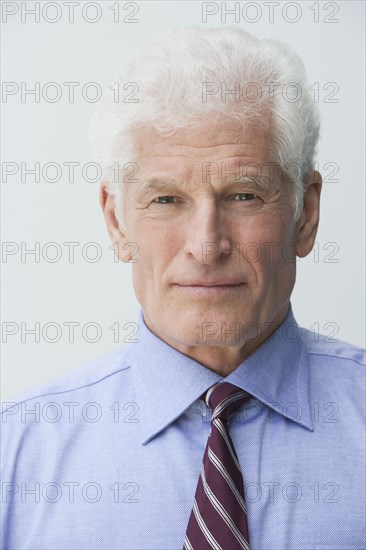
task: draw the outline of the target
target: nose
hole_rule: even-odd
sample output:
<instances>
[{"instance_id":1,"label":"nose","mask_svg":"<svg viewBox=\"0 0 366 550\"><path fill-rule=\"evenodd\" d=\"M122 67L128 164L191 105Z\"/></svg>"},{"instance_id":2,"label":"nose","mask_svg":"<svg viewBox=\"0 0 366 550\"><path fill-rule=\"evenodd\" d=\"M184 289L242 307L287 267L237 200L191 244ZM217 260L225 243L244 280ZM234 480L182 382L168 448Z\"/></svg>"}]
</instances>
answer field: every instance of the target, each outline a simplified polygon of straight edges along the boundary
<instances>
[{"instance_id":1,"label":"nose","mask_svg":"<svg viewBox=\"0 0 366 550\"><path fill-rule=\"evenodd\" d=\"M225 214L216 203L215 198L202 198L189 215L187 222L185 245L185 251L189 256L193 257L201 263L210 265L224 259L232 253L232 244L230 236L230 224L228 224Z\"/></svg>"}]
</instances>

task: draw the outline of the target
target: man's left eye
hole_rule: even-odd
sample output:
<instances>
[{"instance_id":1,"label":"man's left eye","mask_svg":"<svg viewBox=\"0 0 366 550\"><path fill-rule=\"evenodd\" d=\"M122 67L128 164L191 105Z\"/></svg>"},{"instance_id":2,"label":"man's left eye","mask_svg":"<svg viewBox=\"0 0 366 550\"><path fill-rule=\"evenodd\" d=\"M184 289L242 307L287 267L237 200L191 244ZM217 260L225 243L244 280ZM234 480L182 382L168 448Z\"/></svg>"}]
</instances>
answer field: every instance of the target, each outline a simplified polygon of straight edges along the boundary
<instances>
[{"instance_id":1,"label":"man's left eye","mask_svg":"<svg viewBox=\"0 0 366 550\"><path fill-rule=\"evenodd\" d=\"M159 196L152 202L156 202L158 204L170 204L174 202L174 199L177 197L171 196Z\"/></svg>"},{"instance_id":2,"label":"man's left eye","mask_svg":"<svg viewBox=\"0 0 366 550\"><path fill-rule=\"evenodd\" d=\"M239 201L249 201L257 198L257 196L251 193L241 193L234 196L235 197L240 197Z\"/></svg>"}]
</instances>

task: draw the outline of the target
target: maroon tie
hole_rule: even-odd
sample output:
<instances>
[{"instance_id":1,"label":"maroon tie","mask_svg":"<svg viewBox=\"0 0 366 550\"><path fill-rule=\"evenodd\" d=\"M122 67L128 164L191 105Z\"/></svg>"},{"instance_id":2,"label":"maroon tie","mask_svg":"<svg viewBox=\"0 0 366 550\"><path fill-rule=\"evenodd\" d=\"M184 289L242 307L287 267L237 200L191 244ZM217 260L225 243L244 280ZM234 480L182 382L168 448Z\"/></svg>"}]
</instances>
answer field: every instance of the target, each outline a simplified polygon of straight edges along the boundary
<instances>
[{"instance_id":1,"label":"maroon tie","mask_svg":"<svg viewBox=\"0 0 366 550\"><path fill-rule=\"evenodd\" d=\"M204 396L205 403L212 409L212 417L211 430L204 454L200 476L198 482L192 511L188 523L183 550L249 550L249 543L246 508L244 497L243 480L238 460L228 430L229 417L236 411L252 396L231 383L220 382L209 389Z\"/></svg>"}]
</instances>

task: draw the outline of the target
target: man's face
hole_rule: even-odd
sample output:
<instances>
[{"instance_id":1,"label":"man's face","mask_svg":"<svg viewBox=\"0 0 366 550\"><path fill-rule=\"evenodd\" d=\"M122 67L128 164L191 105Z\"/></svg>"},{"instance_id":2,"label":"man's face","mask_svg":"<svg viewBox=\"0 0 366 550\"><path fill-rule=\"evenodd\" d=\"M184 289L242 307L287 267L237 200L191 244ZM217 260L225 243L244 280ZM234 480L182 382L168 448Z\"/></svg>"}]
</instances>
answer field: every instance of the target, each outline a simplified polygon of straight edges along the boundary
<instances>
[{"instance_id":1,"label":"man's face","mask_svg":"<svg viewBox=\"0 0 366 550\"><path fill-rule=\"evenodd\" d=\"M124 248L131 251L133 263L133 283L137 298L143 309L145 322L154 333L174 347L189 355L193 346L241 348L250 339L268 331L268 324L283 321L295 280L297 231L293 216L289 188L270 156L270 133L257 125L247 125L241 133L237 124L227 119L220 124L205 124L194 130L180 130L170 137L160 137L151 127L141 133L139 142L137 183L127 182L125 205L126 233L120 237L120 252L127 241L134 244ZM268 188L245 176L259 175L270 180ZM126 251L120 257L126 259Z\"/></svg>"}]
</instances>

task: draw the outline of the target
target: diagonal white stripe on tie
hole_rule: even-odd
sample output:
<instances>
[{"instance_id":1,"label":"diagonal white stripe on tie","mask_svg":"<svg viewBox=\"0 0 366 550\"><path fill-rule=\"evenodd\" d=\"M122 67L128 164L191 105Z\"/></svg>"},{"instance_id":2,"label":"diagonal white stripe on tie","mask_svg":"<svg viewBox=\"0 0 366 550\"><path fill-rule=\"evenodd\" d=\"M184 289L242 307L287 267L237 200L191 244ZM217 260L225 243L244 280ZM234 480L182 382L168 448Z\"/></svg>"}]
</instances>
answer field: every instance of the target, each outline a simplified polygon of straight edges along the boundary
<instances>
[{"instance_id":1,"label":"diagonal white stripe on tie","mask_svg":"<svg viewBox=\"0 0 366 550\"><path fill-rule=\"evenodd\" d=\"M227 482L236 498L242 508L246 513L246 507L245 502L242 496L235 485L235 484L228 472L220 460L210 448L208 450L208 455L211 461L216 467L223 477Z\"/></svg>"},{"instance_id":2,"label":"diagonal white stripe on tie","mask_svg":"<svg viewBox=\"0 0 366 550\"><path fill-rule=\"evenodd\" d=\"M223 550L211 533L207 527L207 526L202 517L199 511L196 499L195 498L193 509L197 522L206 539L211 545L215 550Z\"/></svg>"}]
</instances>

